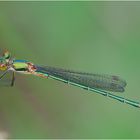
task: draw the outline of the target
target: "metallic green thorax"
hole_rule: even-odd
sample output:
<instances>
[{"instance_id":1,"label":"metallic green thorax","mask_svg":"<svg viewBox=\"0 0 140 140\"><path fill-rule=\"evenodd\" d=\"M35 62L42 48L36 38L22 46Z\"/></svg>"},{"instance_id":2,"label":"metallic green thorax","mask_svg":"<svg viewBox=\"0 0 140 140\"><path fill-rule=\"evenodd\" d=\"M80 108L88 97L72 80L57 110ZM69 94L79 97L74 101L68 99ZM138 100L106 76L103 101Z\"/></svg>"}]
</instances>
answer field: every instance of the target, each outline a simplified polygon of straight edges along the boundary
<instances>
[{"instance_id":1,"label":"metallic green thorax","mask_svg":"<svg viewBox=\"0 0 140 140\"><path fill-rule=\"evenodd\" d=\"M23 60L14 60L13 65L13 66L16 71L26 71L28 69L28 65L27 62L29 61Z\"/></svg>"}]
</instances>

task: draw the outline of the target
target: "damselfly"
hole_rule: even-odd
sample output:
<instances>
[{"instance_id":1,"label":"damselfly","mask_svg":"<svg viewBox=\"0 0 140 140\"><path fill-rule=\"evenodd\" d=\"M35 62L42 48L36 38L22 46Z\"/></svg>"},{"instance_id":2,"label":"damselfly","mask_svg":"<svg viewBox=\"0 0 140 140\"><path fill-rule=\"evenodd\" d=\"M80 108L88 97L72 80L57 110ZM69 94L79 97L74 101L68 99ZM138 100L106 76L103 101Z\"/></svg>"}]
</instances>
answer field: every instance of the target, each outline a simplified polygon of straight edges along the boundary
<instances>
[{"instance_id":1,"label":"damselfly","mask_svg":"<svg viewBox=\"0 0 140 140\"><path fill-rule=\"evenodd\" d=\"M124 92L124 89L126 85L126 81L117 76L107 75L100 74L96 74L86 73L69 70L62 69L60 68L56 68L48 66L41 66L35 65L31 62L26 60L23 60L13 59L8 51L5 51L1 57L0 58L0 73L2 73L0 76L0 83L4 83L9 85L12 86L14 85L15 77L15 73L17 72L25 74L30 74L35 75L41 77L48 78L48 77L56 80L82 88L108 97L119 101L136 107L140 107L140 103L132 100L126 99L122 97L115 95L109 92ZM10 81L6 82L8 80L4 80L7 74L11 75Z\"/></svg>"}]
</instances>

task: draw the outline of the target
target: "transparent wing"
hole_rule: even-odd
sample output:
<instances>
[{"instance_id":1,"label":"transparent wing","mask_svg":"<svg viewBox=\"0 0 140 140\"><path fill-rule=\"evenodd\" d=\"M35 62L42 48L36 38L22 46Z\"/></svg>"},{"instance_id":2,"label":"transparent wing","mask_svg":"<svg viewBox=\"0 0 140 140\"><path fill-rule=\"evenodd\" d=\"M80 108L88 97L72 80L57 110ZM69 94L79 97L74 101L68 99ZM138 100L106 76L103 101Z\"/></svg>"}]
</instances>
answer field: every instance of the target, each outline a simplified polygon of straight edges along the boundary
<instances>
[{"instance_id":1,"label":"transparent wing","mask_svg":"<svg viewBox=\"0 0 140 140\"><path fill-rule=\"evenodd\" d=\"M79 86L83 86L89 88L94 88L104 90L116 92L123 92L124 90L125 85L126 87L126 82L124 80L117 76L108 75L100 74L95 74L79 72L74 71L70 70L66 70L58 68L51 67L47 66L43 67L39 66L36 66L37 70L37 72L41 73L45 75L46 74L50 77L54 79L55 79L68 83L72 83L70 84L76 83L78 87Z\"/></svg>"},{"instance_id":2,"label":"transparent wing","mask_svg":"<svg viewBox=\"0 0 140 140\"><path fill-rule=\"evenodd\" d=\"M0 80L0 87L5 86L12 86L12 80L13 76L12 78L13 74L13 71L8 71ZM0 76L4 74L3 73L6 71L0 71Z\"/></svg>"}]
</instances>

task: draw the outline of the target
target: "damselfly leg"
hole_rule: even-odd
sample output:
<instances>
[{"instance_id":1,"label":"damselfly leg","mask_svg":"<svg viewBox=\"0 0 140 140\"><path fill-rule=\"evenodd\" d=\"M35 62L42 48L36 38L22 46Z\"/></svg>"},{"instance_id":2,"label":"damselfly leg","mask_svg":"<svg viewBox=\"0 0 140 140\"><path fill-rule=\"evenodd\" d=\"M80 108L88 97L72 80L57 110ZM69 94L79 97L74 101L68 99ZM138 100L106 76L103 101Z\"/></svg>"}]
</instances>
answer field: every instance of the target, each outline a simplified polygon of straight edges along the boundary
<instances>
[{"instance_id":1,"label":"damselfly leg","mask_svg":"<svg viewBox=\"0 0 140 140\"><path fill-rule=\"evenodd\" d=\"M9 70L7 70L0 76L0 80L6 75Z\"/></svg>"},{"instance_id":2,"label":"damselfly leg","mask_svg":"<svg viewBox=\"0 0 140 140\"><path fill-rule=\"evenodd\" d=\"M11 86L14 86L15 78L15 72L12 72L12 77Z\"/></svg>"}]
</instances>

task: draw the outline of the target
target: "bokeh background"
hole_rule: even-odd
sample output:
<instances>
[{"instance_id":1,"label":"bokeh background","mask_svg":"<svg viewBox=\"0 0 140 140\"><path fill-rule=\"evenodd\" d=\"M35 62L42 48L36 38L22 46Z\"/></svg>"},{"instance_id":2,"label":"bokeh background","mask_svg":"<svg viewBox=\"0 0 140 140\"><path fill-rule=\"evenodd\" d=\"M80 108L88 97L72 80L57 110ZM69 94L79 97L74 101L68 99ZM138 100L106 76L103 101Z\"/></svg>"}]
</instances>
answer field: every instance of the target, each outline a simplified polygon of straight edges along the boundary
<instances>
[{"instance_id":1,"label":"bokeh background","mask_svg":"<svg viewBox=\"0 0 140 140\"><path fill-rule=\"evenodd\" d=\"M140 78L139 74L140 70L140 2L55 2L44 2L0 2L0 51L7 49L12 53L13 57L20 59L28 59L36 64L47 65L80 71L87 72L119 75L127 81L127 85L125 93L114 93L124 97L140 101ZM138 109L91 92L50 79L44 79L33 76L16 74L16 82L14 87L0 87L0 137L11 138L96 138L140 138L140 110Z\"/></svg>"}]
</instances>

